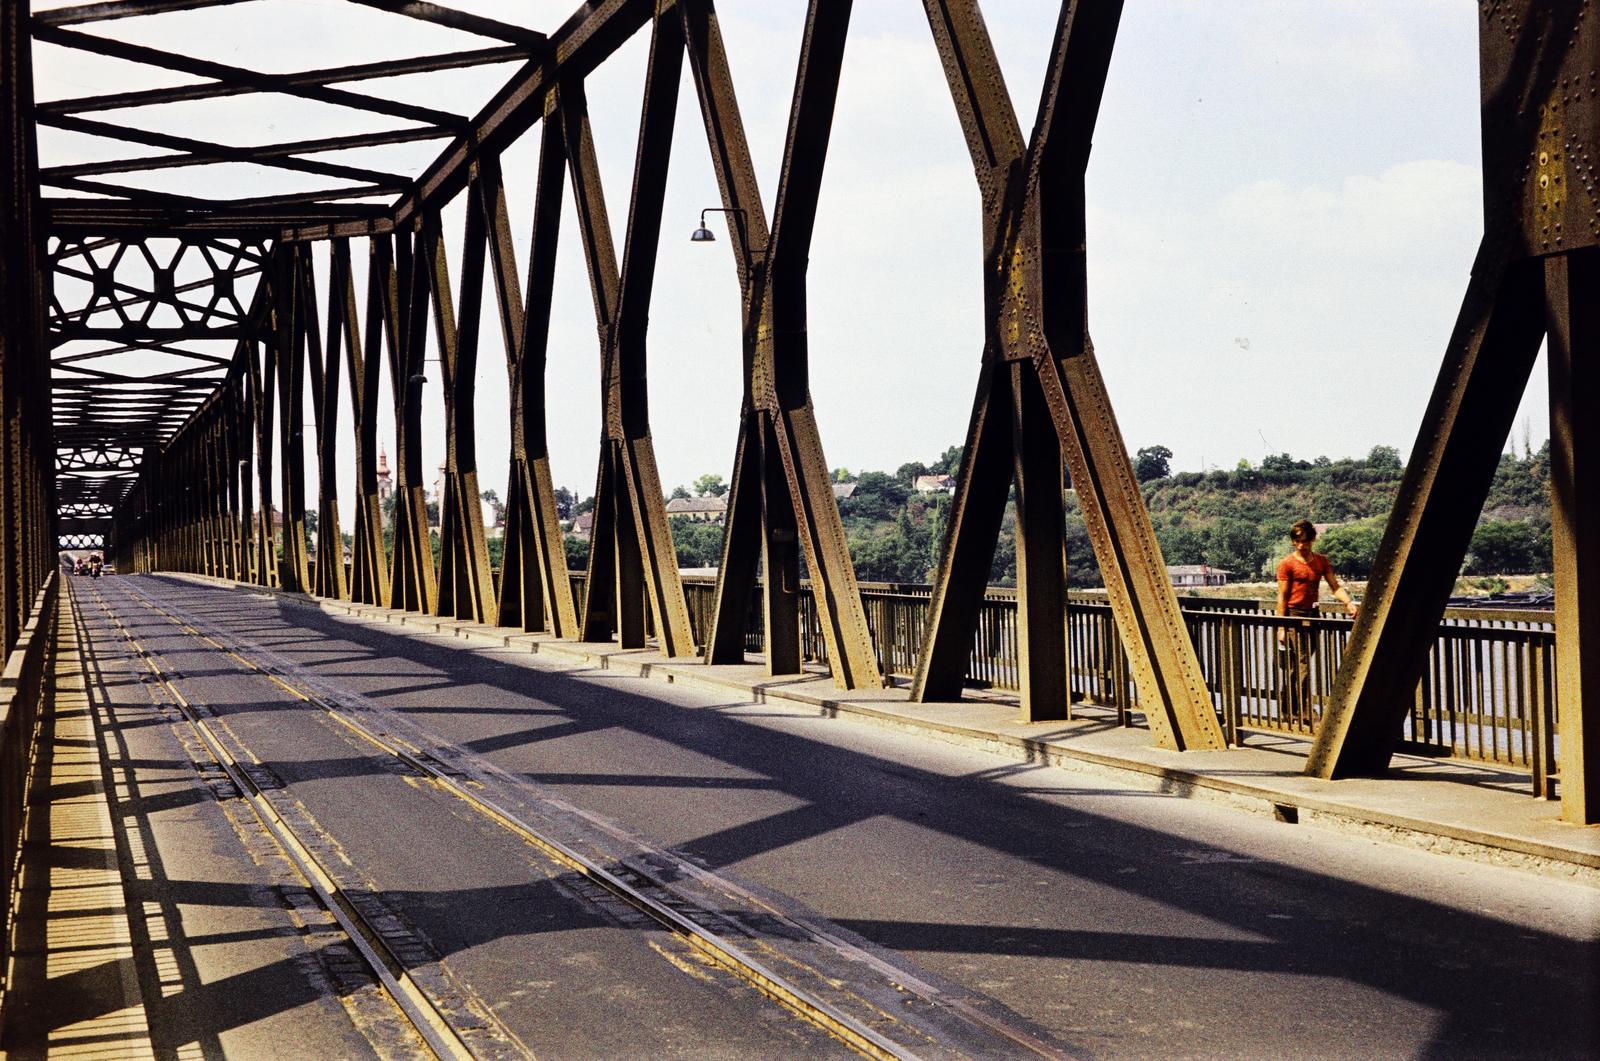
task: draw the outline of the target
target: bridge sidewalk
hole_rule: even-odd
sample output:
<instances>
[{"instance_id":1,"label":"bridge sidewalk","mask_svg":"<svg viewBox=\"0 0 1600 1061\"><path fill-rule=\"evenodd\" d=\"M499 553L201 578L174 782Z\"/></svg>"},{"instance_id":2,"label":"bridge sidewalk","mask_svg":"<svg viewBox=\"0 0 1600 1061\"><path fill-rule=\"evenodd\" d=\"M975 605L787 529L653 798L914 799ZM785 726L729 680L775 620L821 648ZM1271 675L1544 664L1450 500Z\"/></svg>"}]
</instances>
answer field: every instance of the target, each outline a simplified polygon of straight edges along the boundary
<instances>
[{"instance_id":1,"label":"bridge sidewalk","mask_svg":"<svg viewBox=\"0 0 1600 1061\"><path fill-rule=\"evenodd\" d=\"M759 662L711 667L694 658L670 659L650 650L625 650L603 643L581 643L466 621L309 596L196 575L171 575L204 584L233 586L367 622L382 622L413 634L450 636L652 679L740 691L761 702L786 702L832 716L846 716L989 751L1001 756L1105 776L1132 787L1226 804L1283 821L1358 832L1376 839L1600 884L1600 830L1560 822L1558 804L1531 798L1525 775L1461 761L1397 756L1388 778L1324 781L1301 774L1309 742L1278 734L1247 734L1247 745L1216 752L1172 752L1150 746L1148 730L1116 726L1108 711L1075 703L1073 721L1018 722L1016 699L993 693L973 694L959 702L919 704L910 702L906 688L841 691L823 673L773 679Z\"/></svg>"}]
</instances>

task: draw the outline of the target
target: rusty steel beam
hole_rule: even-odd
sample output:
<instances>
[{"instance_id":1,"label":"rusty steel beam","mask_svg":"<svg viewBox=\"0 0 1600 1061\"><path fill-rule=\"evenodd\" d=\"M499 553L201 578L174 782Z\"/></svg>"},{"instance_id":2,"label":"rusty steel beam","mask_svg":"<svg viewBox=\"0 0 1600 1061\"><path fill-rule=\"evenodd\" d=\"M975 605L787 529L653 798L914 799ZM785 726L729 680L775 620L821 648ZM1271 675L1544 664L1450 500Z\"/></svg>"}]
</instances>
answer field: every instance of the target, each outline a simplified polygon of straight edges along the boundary
<instances>
[{"instance_id":1,"label":"rusty steel beam","mask_svg":"<svg viewBox=\"0 0 1600 1061\"><path fill-rule=\"evenodd\" d=\"M496 617L495 592L488 556L476 462L474 398L485 254L485 230L482 212L469 207L466 218L459 316L452 296L445 244L436 214L424 219L419 242L427 261L436 343L440 356L446 425L446 451L441 514L437 614L486 623Z\"/></svg>"},{"instance_id":2,"label":"rusty steel beam","mask_svg":"<svg viewBox=\"0 0 1600 1061\"><path fill-rule=\"evenodd\" d=\"M395 608L431 614L437 599L437 582L427 518L421 439L421 418L428 291L427 262L420 254L414 234L399 234L395 240L393 261L377 261L383 268L381 287L386 346L388 350L396 429L396 469L393 559L391 565L390 605Z\"/></svg>"},{"instance_id":3,"label":"rusty steel beam","mask_svg":"<svg viewBox=\"0 0 1600 1061\"><path fill-rule=\"evenodd\" d=\"M468 207L483 215L509 378L511 441L498 624L570 638L578 637L577 617L550 469L546 427L545 368L558 234L567 163L560 120L552 118L542 128L526 300L521 293L499 161L487 158L472 185L473 200Z\"/></svg>"},{"instance_id":4,"label":"rusty steel beam","mask_svg":"<svg viewBox=\"0 0 1600 1061\"><path fill-rule=\"evenodd\" d=\"M467 131L459 134L415 181L412 190L396 201L391 220L396 227L406 226L425 211L442 207L466 187L471 166L481 157L496 157L544 116L548 97L559 85L580 84L588 73L650 21L658 7L663 14L671 10L677 0L594 0L579 7L548 40L543 59L528 62L472 120Z\"/></svg>"},{"instance_id":5,"label":"rusty steel beam","mask_svg":"<svg viewBox=\"0 0 1600 1061\"><path fill-rule=\"evenodd\" d=\"M973 162L984 206L987 331L982 371L913 692L917 700L957 698L1005 502L1007 479L1016 482L1020 669L1024 719L1065 718L1069 713L1061 507L1064 470L1077 495L1155 743L1174 749L1220 748L1223 736L1177 605L1089 339L1084 280L1083 173L1120 15L1120 3L1063 3L1045 87L1031 139L1024 139L976 0L926 0L925 6Z\"/></svg>"},{"instance_id":6,"label":"rusty steel beam","mask_svg":"<svg viewBox=\"0 0 1600 1061\"><path fill-rule=\"evenodd\" d=\"M1542 339L1550 335L1553 525L1557 594L1556 693L1561 745L1560 786L1563 819L1582 824L1600 823L1600 670L1596 666L1595 604L1600 578L1591 556L1596 532L1594 491L1581 489L1582 475L1597 460L1592 408L1600 336L1592 317L1600 230L1589 145L1600 141L1600 100L1584 89L1600 64L1600 36L1583 0L1498 0L1480 5L1480 60L1485 232L1455 327L1377 555L1370 581L1307 764L1307 773L1327 779L1384 773L1402 732L1444 608L1486 498Z\"/></svg>"},{"instance_id":7,"label":"rusty steel beam","mask_svg":"<svg viewBox=\"0 0 1600 1061\"><path fill-rule=\"evenodd\" d=\"M315 431L318 489L317 547L313 577L314 593L327 599L349 599L338 506L337 473L338 396L341 350L360 342L356 332L354 288L349 276L348 247L342 257L330 247L330 256L325 334L318 336L313 326L307 329L308 356ZM314 301L316 294L313 276L307 270L302 279L308 304ZM316 340L322 339L320 351Z\"/></svg>"},{"instance_id":8,"label":"rusty steel beam","mask_svg":"<svg viewBox=\"0 0 1600 1061\"><path fill-rule=\"evenodd\" d=\"M770 235L715 14L709 0L680 3L690 60L721 193L743 301L744 392L723 548L706 656L709 663L743 663L746 615L760 560L768 576L762 581L768 674L789 674L801 671L799 632L799 562L806 560L834 682L842 688L879 687L883 681L847 547L809 394L805 299L806 267L850 15L849 3L809 5Z\"/></svg>"},{"instance_id":9,"label":"rusty steel beam","mask_svg":"<svg viewBox=\"0 0 1600 1061\"><path fill-rule=\"evenodd\" d=\"M279 454L281 461L282 504L280 585L288 590L305 592L311 589L305 521L305 470L303 433L304 387L308 315L314 313L314 300L308 306L304 292L309 285L302 277L312 269L309 246L285 246L275 254L270 282L272 286L273 344L277 352L276 365L279 396Z\"/></svg>"},{"instance_id":10,"label":"rusty steel beam","mask_svg":"<svg viewBox=\"0 0 1600 1061\"><path fill-rule=\"evenodd\" d=\"M648 603L662 654L672 657L692 654L695 649L649 431L645 370L648 309L661 221L661 211L684 48L682 23L675 17L658 17L654 22L622 270L618 271L582 86L563 86L557 99L602 348L603 429L582 632L584 640L609 640L614 633L624 647L642 647L645 642L645 608Z\"/></svg>"},{"instance_id":11,"label":"rusty steel beam","mask_svg":"<svg viewBox=\"0 0 1600 1061\"><path fill-rule=\"evenodd\" d=\"M357 602L388 607L391 584L390 567L383 543L381 498L377 474L377 424L380 377L383 362L384 308L383 287L392 268L391 241L386 237L369 241L369 263L367 275L365 347L355 325L353 287L346 297L346 350L355 444L357 502L354 525L351 568L351 599ZM352 284L348 241L341 238L333 242L333 259L347 286Z\"/></svg>"}]
</instances>

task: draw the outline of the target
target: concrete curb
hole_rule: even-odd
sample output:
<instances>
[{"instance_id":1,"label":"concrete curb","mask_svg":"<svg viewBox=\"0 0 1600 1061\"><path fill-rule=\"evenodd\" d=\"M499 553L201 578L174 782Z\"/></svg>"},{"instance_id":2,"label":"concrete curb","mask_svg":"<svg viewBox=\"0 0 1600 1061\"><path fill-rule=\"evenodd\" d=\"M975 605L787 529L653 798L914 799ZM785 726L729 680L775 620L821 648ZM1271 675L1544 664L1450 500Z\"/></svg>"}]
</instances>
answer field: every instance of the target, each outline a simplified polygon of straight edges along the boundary
<instances>
[{"instance_id":1,"label":"concrete curb","mask_svg":"<svg viewBox=\"0 0 1600 1061\"><path fill-rule=\"evenodd\" d=\"M782 702L809 708L829 717L845 716L1030 763L1056 766L1148 791L1222 804L1250 813L1357 834L1377 840L1566 878L1600 887L1600 830L1566 825L1580 843L1569 844L1395 812L1338 799L1323 791L1349 782L1322 782L1296 774L1280 778L1278 785L1221 777L1190 769L1073 746L1065 740L1041 739L997 729L918 716L915 705L886 697L879 702L817 694L788 682L750 682L698 663L673 663L648 650L609 648L459 620L328 599L202 575L163 572L163 576L271 595L298 605L427 634L450 636L596 667L628 675L747 696L760 703ZM1482 797L1533 802L1530 796L1482 790Z\"/></svg>"}]
</instances>

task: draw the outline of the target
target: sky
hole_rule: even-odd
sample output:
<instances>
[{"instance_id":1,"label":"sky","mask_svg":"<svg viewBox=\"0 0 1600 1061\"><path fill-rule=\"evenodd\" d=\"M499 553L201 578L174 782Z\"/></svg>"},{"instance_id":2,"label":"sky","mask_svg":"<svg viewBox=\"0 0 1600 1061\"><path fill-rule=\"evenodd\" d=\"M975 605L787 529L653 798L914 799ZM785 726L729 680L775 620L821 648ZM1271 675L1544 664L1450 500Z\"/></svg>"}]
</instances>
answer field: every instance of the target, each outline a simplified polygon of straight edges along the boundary
<instances>
[{"instance_id":1,"label":"sky","mask_svg":"<svg viewBox=\"0 0 1600 1061\"><path fill-rule=\"evenodd\" d=\"M1128 447L1169 446L1174 471L1226 467L1283 451L1302 458L1361 456L1378 444L1411 452L1482 232L1475 5L1450 0L1132 0L1125 6L1088 172L1089 322L1098 357ZM856 0L808 274L812 395L829 465L891 471L906 460L930 461L964 437L983 347L980 211L976 184L921 4L906 0ZM702 208L720 203L688 67L684 70L649 333L651 423L663 484L669 488L709 472L730 476L740 397L739 295L729 243L690 244ZM107 33L265 71L294 70L481 45L481 40L330 0L256 0L230 7L109 23ZM563 222L547 369L551 458L555 481L587 496L593 489L601 419L598 338L569 194ZM717 7L767 209L775 192L805 6L800 0L722 0ZM106 117L243 144L373 128L340 109L273 96L190 103L162 118L129 110ZM592 75L587 88L603 183L620 256L649 34L643 31ZM988 0L982 4L1023 129L1032 128L1058 8L1046 0ZM493 311L484 320L476 405L481 485L504 491L508 445L506 380ZM192 80L181 75L135 76L124 65L41 46L35 60L41 100ZM352 87L472 114L511 70L497 67ZM199 175L155 170L146 186L180 190L187 179L218 195L254 195L297 186L298 176L221 165ZM520 262L526 266L538 129L508 151L503 164ZM458 0L456 7L549 31L572 9L572 1ZM1544 357L1540 356L1513 435L1537 445L1549 434ZM45 164L130 153L46 130L40 145ZM445 452L437 365L428 366L424 459L434 469ZM414 172L437 152L436 143L346 153ZM344 523L353 511L353 474L346 450L341 486ZM379 437L394 438L385 385ZM446 210L446 232L459 232L460 202Z\"/></svg>"}]
</instances>

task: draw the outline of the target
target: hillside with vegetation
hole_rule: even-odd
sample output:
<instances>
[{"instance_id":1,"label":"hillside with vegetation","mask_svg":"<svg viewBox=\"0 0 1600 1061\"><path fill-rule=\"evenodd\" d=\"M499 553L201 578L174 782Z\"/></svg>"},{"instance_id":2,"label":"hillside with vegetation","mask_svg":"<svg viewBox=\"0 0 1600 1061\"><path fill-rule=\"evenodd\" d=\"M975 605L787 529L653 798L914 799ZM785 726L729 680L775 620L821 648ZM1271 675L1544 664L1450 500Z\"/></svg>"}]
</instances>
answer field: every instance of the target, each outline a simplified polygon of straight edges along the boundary
<instances>
[{"instance_id":1,"label":"hillside with vegetation","mask_svg":"<svg viewBox=\"0 0 1600 1061\"><path fill-rule=\"evenodd\" d=\"M1368 575L1404 469L1399 452L1380 445L1362 459L1298 459L1286 453L1269 456L1257 465L1243 459L1231 470L1172 473L1168 448L1154 446L1139 450L1133 462L1167 564L1203 564L1229 571L1234 582L1270 578L1272 566L1287 549L1287 529L1295 521L1306 517L1324 528L1318 544L1344 578L1363 579ZM961 447L951 447L932 463L907 462L893 472L834 470L834 481L854 486L838 503L858 576L865 581L926 582L937 564L951 505L949 493L914 489L918 476L959 473ZM1536 574L1550 571L1549 442L1537 449L1503 455L1464 568L1466 575ZM1075 493L1064 494L1069 584L1088 588L1102 584ZM671 522L681 567L714 567L719 562L722 527L675 517ZM990 574L994 584L1015 584L1014 504L1009 504ZM707 475L693 484L696 495L721 494L727 489L719 476ZM574 543L574 559L586 553L586 543ZM690 496L690 490L679 487L674 496Z\"/></svg>"}]
</instances>

